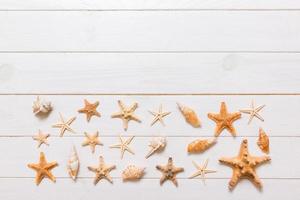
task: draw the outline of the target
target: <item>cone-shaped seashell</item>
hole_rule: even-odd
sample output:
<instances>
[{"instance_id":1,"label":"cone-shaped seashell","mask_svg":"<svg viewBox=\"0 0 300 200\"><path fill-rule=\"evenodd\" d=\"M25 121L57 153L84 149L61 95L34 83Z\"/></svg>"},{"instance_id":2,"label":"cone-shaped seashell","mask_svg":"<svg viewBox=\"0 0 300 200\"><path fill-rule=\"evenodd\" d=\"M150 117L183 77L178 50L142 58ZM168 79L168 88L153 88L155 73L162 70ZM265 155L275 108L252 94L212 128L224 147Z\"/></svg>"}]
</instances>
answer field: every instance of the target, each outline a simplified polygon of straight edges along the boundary
<instances>
[{"instance_id":1,"label":"cone-shaped seashell","mask_svg":"<svg viewBox=\"0 0 300 200\"><path fill-rule=\"evenodd\" d=\"M36 114L45 113L43 114L50 112L52 109L51 102L43 100L42 101L38 95L37 98L33 103L33 107L32 105L33 111L33 113Z\"/></svg>"},{"instance_id":2,"label":"cone-shaped seashell","mask_svg":"<svg viewBox=\"0 0 300 200\"><path fill-rule=\"evenodd\" d=\"M146 158L148 158L153 154L156 152L162 151L165 148L166 144L166 138L164 137L154 137L154 139L153 137L149 143L150 150L146 156Z\"/></svg>"},{"instance_id":3,"label":"cone-shaped seashell","mask_svg":"<svg viewBox=\"0 0 300 200\"><path fill-rule=\"evenodd\" d=\"M73 148L72 147L70 155L67 165L67 169L70 176L75 182L76 179L79 171L79 167L80 165L78 155L75 147L74 145Z\"/></svg>"},{"instance_id":4,"label":"cone-shaped seashell","mask_svg":"<svg viewBox=\"0 0 300 200\"><path fill-rule=\"evenodd\" d=\"M265 132L261 127L259 130L259 137L257 143L257 144L261 150L265 153L269 153L269 138Z\"/></svg>"},{"instance_id":5,"label":"cone-shaped seashell","mask_svg":"<svg viewBox=\"0 0 300 200\"><path fill-rule=\"evenodd\" d=\"M195 111L190 108L186 106L180 105L182 104L177 103L178 107L185 119L187 123L188 123L194 127L195 128L197 128L201 126L201 124L200 120L195 112Z\"/></svg>"},{"instance_id":6,"label":"cone-shaped seashell","mask_svg":"<svg viewBox=\"0 0 300 200\"><path fill-rule=\"evenodd\" d=\"M216 138L212 139L206 139L204 140L198 139L194 141L189 144L187 149L188 153L199 153L203 152L209 148L216 143Z\"/></svg>"},{"instance_id":7,"label":"cone-shaped seashell","mask_svg":"<svg viewBox=\"0 0 300 200\"><path fill-rule=\"evenodd\" d=\"M124 181L133 181L141 179L144 174L144 172L145 168L138 167L134 165L130 165L128 166L127 166L125 170L122 173L123 182Z\"/></svg>"}]
</instances>

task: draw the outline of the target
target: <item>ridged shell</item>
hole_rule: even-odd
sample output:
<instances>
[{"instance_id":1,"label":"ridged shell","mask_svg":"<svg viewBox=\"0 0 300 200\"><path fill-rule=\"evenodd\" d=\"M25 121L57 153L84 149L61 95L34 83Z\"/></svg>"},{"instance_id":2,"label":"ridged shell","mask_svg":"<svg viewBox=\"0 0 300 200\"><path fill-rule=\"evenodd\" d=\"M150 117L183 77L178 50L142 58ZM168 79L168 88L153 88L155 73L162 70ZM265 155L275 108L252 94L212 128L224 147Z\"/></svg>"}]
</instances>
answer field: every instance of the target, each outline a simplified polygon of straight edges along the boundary
<instances>
[{"instance_id":1,"label":"ridged shell","mask_svg":"<svg viewBox=\"0 0 300 200\"><path fill-rule=\"evenodd\" d=\"M192 142L188 145L187 151L190 153L198 153L203 152L209 148L216 143L216 138L212 139L208 139L204 140L198 139Z\"/></svg>"},{"instance_id":2,"label":"ridged shell","mask_svg":"<svg viewBox=\"0 0 300 200\"><path fill-rule=\"evenodd\" d=\"M153 137L149 143L150 150L146 156L146 158L148 158L153 154L156 152L161 151L165 148L166 144L166 138L164 137L154 137L154 139Z\"/></svg>"},{"instance_id":3,"label":"ridged shell","mask_svg":"<svg viewBox=\"0 0 300 200\"><path fill-rule=\"evenodd\" d=\"M259 131L259 137L257 143L257 144L261 150L265 153L269 153L269 138L262 128L260 128Z\"/></svg>"},{"instance_id":4,"label":"ridged shell","mask_svg":"<svg viewBox=\"0 0 300 200\"><path fill-rule=\"evenodd\" d=\"M76 180L79 170L80 164L79 159L75 146L73 146L73 149L72 147L70 155L67 165L67 169L70 176L74 181Z\"/></svg>"},{"instance_id":5,"label":"ridged shell","mask_svg":"<svg viewBox=\"0 0 300 200\"><path fill-rule=\"evenodd\" d=\"M138 167L134 165L130 165L126 167L126 168L122 173L123 182L124 181L130 181L137 180L141 179L144 174L144 172L145 168Z\"/></svg>"},{"instance_id":6,"label":"ridged shell","mask_svg":"<svg viewBox=\"0 0 300 200\"><path fill-rule=\"evenodd\" d=\"M36 114L43 113L47 113L51 111L52 109L52 107L51 102L43 100L42 101L38 95L37 98L33 103L33 107L32 105L33 111L33 113Z\"/></svg>"},{"instance_id":7,"label":"ridged shell","mask_svg":"<svg viewBox=\"0 0 300 200\"><path fill-rule=\"evenodd\" d=\"M197 115L195 111L190 108L186 106L180 105L182 104L177 103L178 107L185 119L187 123L188 123L194 127L195 128L197 128L201 126L201 124L200 120Z\"/></svg>"}]
</instances>

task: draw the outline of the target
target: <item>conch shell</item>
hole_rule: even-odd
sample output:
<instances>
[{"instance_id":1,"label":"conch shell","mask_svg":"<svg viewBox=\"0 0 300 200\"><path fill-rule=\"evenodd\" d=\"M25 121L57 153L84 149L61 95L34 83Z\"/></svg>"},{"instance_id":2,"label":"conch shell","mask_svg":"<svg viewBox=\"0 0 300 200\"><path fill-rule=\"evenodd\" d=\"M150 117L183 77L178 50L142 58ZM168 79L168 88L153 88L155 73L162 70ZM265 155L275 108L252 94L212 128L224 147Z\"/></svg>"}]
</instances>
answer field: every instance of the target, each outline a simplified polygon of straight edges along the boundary
<instances>
[{"instance_id":1,"label":"conch shell","mask_svg":"<svg viewBox=\"0 0 300 200\"><path fill-rule=\"evenodd\" d=\"M70 155L67 165L67 169L70 176L74 181L76 180L79 170L80 165L79 160L79 159L75 146L73 146L73 149L72 147Z\"/></svg>"},{"instance_id":2,"label":"conch shell","mask_svg":"<svg viewBox=\"0 0 300 200\"><path fill-rule=\"evenodd\" d=\"M155 137L150 140L152 141L150 141L148 146L150 147L150 151L148 153L145 158L148 158L156 152L161 151L165 148L166 144L166 138L164 137Z\"/></svg>"},{"instance_id":3,"label":"conch shell","mask_svg":"<svg viewBox=\"0 0 300 200\"><path fill-rule=\"evenodd\" d=\"M186 106L180 105L182 104L177 103L178 107L185 119L187 123L188 123L194 127L194 128L198 128L202 125L201 124L200 120L195 112L195 111L190 108Z\"/></svg>"},{"instance_id":4,"label":"conch shell","mask_svg":"<svg viewBox=\"0 0 300 200\"><path fill-rule=\"evenodd\" d=\"M44 114L48 113L52 110L52 106L50 101L41 100L39 96L38 95L36 101L33 102L33 107L32 105L34 115L35 114L39 114L44 113Z\"/></svg>"},{"instance_id":5,"label":"conch shell","mask_svg":"<svg viewBox=\"0 0 300 200\"><path fill-rule=\"evenodd\" d=\"M190 143L187 148L188 153L199 153L203 152L209 148L216 143L216 138L212 139L206 139L204 140L198 139Z\"/></svg>"},{"instance_id":6,"label":"conch shell","mask_svg":"<svg viewBox=\"0 0 300 200\"><path fill-rule=\"evenodd\" d=\"M130 165L128 166L127 166L125 170L122 173L123 182L124 181L132 181L141 179L145 172L144 173L145 168L138 167L134 165Z\"/></svg>"},{"instance_id":7,"label":"conch shell","mask_svg":"<svg viewBox=\"0 0 300 200\"><path fill-rule=\"evenodd\" d=\"M259 137L257 143L257 144L261 150L265 153L269 153L269 138L265 132L261 127L259 130Z\"/></svg>"}]
</instances>

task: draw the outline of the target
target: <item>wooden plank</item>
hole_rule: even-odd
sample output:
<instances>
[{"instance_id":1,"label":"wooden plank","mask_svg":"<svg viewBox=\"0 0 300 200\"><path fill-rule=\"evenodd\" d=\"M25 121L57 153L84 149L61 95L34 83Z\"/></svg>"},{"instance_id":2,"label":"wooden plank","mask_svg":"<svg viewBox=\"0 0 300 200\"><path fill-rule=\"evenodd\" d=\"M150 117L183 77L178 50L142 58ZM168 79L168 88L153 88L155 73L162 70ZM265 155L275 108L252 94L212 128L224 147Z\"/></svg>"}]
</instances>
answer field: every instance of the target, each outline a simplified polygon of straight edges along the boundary
<instances>
[{"instance_id":1,"label":"wooden plank","mask_svg":"<svg viewBox=\"0 0 300 200\"><path fill-rule=\"evenodd\" d=\"M91 54L87 53L77 54L62 54L58 53L50 54L40 54L30 53L20 54L16 53L0 54L0 93L59 93L63 94L68 93L239 93L300 93L299 86L300 85L299 72L300 59L298 53L290 54L283 53L279 54L275 53L269 53L265 54L253 53L248 54L244 53L188 53L184 54L168 53L164 54L156 53L128 53L124 54L120 53Z\"/></svg>"},{"instance_id":2,"label":"wooden plank","mask_svg":"<svg viewBox=\"0 0 300 200\"><path fill-rule=\"evenodd\" d=\"M300 27L299 23L300 15L299 11L284 11L278 12L274 11L266 12L255 11L235 12L226 11L222 12L215 11L207 12L138 12L134 11L128 12L53 12L49 11L41 12L1 12L0 15L0 51L114 51L255 51L283 51L287 52L292 51L300 51L300 39L298 36L300 32Z\"/></svg>"},{"instance_id":3,"label":"wooden plank","mask_svg":"<svg viewBox=\"0 0 300 200\"><path fill-rule=\"evenodd\" d=\"M258 136L258 127L262 127L268 132L270 136L299 136L298 125L300 104L299 96L198 96L106 96L96 95L92 96L82 95L60 96L62 95L46 96L42 96L52 102L54 107L53 112L46 118L38 118L33 115L31 106L36 97L31 95L23 96L1 96L0 101L0 115L1 121L0 134L6 136L31 136L41 129L54 135L59 135L59 130L51 128L52 124L57 123L59 119L59 112L63 113L65 118L77 116L77 120L71 125L77 133L73 135L83 135L83 131L92 131L99 130L101 135L112 136L116 136L124 132L121 119L111 119L111 114L119 110L117 103L118 99L122 99L127 106L134 102L139 102L139 107L136 111L136 115L141 118L142 123L130 122L127 134L132 134L142 136L148 136L162 134L169 136L213 136L213 131L215 127L215 123L206 117L208 112L219 112L220 102L223 101L227 102L228 110L234 112L240 109L248 108L252 99L259 105L265 104L266 106L261 113L266 122L256 119L249 125L247 125L249 116L244 114L241 119L233 123L237 130L238 136ZM195 109L202 121L202 128L194 128L186 123L177 107L176 102L180 102ZM101 102L98 110L102 113L102 118L93 118L90 123L87 123L84 114L78 114L77 110L83 106L83 101L86 97L91 102L98 100ZM164 110L173 112L165 118L166 127L156 124L151 127L152 115L149 114L148 110L157 110L162 103ZM231 135L225 130L220 136L231 137ZM67 136L72 134L66 133Z\"/></svg>"}]
</instances>

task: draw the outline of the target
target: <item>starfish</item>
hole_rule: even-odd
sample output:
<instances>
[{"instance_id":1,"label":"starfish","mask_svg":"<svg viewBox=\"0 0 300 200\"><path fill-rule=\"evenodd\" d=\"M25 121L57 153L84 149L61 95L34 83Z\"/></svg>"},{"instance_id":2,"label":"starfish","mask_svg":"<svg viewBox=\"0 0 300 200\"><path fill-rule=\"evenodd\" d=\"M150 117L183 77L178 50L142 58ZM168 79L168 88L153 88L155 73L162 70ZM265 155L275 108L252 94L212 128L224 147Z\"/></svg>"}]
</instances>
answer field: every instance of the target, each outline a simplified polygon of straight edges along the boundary
<instances>
[{"instance_id":1,"label":"starfish","mask_svg":"<svg viewBox=\"0 0 300 200\"><path fill-rule=\"evenodd\" d=\"M37 135L35 136L33 136L33 140L39 141L38 142L38 148L43 144L49 145L47 141L47 138L51 135L47 134L43 134L41 130L39 130Z\"/></svg>"},{"instance_id":2,"label":"starfish","mask_svg":"<svg viewBox=\"0 0 300 200\"><path fill-rule=\"evenodd\" d=\"M99 104L99 101L97 101L94 103L89 103L85 98L84 100L84 104L85 104L84 108L78 110L79 113L85 113L86 115L87 121L89 122L92 116L96 116L99 117L101 116L99 112L96 110Z\"/></svg>"},{"instance_id":3,"label":"starfish","mask_svg":"<svg viewBox=\"0 0 300 200\"><path fill-rule=\"evenodd\" d=\"M141 121L138 117L134 115L134 111L137 109L138 105L139 104L135 103L131 106L130 107L126 107L122 102L123 101L118 100L118 104L120 108L120 111L111 115L112 118L119 118L123 120L123 127L126 132L128 128L128 122L131 120L133 120L137 122L141 122Z\"/></svg>"},{"instance_id":4,"label":"starfish","mask_svg":"<svg viewBox=\"0 0 300 200\"><path fill-rule=\"evenodd\" d=\"M65 131L67 130L73 133L75 133L75 132L70 126L72 123L76 118L77 117L73 117L71 118L67 121L65 121L61 113L59 113L60 117L60 122L57 122L59 123L53 125L52 127L55 128L60 128L60 137L62 137L63 136Z\"/></svg>"},{"instance_id":5,"label":"starfish","mask_svg":"<svg viewBox=\"0 0 300 200\"><path fill-rule=\"evenodd\" d=\"M165 126L164 122L163 121L163 117L164 117L170 114L172 112L162 112L162 106L161 103L158 111L158 112L149 111L151 115L152 114L154 117L154 118L151 124L151 126L153 125L158 121L160 121L161 124Z\"/></svg>"},{"instance_id":6,"label":"starfish","mask_svg":"<svg viewBox=\"0 0 300 200\"><path fill-rule=\"evenodd\" d=\"M56 181L56 179L50 171L52 169L58 165L57 162L53 162L47 163L45 156L43 152L40 153L39 163L35 164L35 163L28 164L28 167L36 171L37 172L35 181L37 185L39 185L43 179L43 178L47 177L48 178L54 182Z\"/></svg>"},{"instance_id":7,"label":"starfish","mask_svg":"<svg viewBox=\"0 0 300 200\"><path fill-rule=\"evenodd\" d=\"M82 146L87 146L88 144L91 148L93 154L95 151L96 144L97 145L103 145L99 140L98 136L99 134L98 130L94 135L89 135L88 133L84 132L84 133L86 137L85 141L82 144Z\"/></svg>"},{"instance_id":8,"label":"starfish","mask_svg":"<svg viewBox=\"0 0 300 200\"><path fill-rule=\"evenodd\" d=\"M217 171L207 169L208 161L208 159L206 159L203 165L204 166L200 166L195 162L193 161L194 166L197 168L197 172L190 176L189 178L194 178L198 176L201 176L201 178L203 182L204 185L205 183L205 174L210 173L214 173Z\"/></svg>"},{"instance_id":9,"label":"starfish","mask_svg":"<svg viewBox=\"0 0 300 200\"><path fill-rule=\"evenodd\" d=\"M254 117L255 117L261 120L261 121L265 121L264 120L259 114L259 111L263 109L265 106L266 105L262 105L255 108L254 103L254 101L252 101L251 104L251 108L248 109L244 109L240 110L240 112L248 114L250 114L250 117L248 123L249 125Z\"/></svg>"},{"instance_id":10,"label":"starfish","mask_svg":"<svg viewBox=\"0 0 300 200\"><path fill-rule=\"evenodd\" d=\"M119 136L120 143L119 144L111 145L110 148L120 148L121 152L121 159L122 159L125 152L126 151L131 152L129 153L134 154L134 152L130 149L129 145L133 139L135 137L133 136L132 136L128 139L125 141L120 137L122 136Z\"/></svg>"},{"instance_id":11,"label":"starfish","mask_svg":"<svg viewBox=\"0 0 300 200\"><path fill-rule=\"evenodd\" d=\"M222 102L221 104L220 113L217 114L213 113L208 113L208 118L209 118L214 121L215 121L216 125L215 132L215 136L219 136L221 132L225 129L226 129L234 136L236 136L236 132L234 126L233 127L233 122L241 117L241 113L239 112L232 113L228 113L227 108L225 102Z\"/></svg>"},{"instance_id":12,"label":"starfish","mask_svg":"<svg viewBox=\"0 0 300 200\"><path fill-rule=\"evenodd\" d=\"M171 180L177 188L178 184L176 177L176 174L184 171L184 168L180 167L176 167L173 165L173 161L172 157L169 157L168 162L166 165L157 165L156 168L160 171L162 172L162 176L160 180L160 185L161 185L167 180Z\"/></svg>"},{"instance_id":13,"label":"starfish","mask_svg":"<svg viewBox=\"0 0 300 200\"><path fill-rule=\"evenodd\" d=\"M99 159L99 165L97 167L93 167L89 166L88 169L93 172L94 172L96 176L95 177L94 182L95 186L100 180L104 178L108 180L111 183L113 183L113 181L110 175L109 174L110 171L116 168L116 166L114 165L106 165L102 156L100 156Z\"/></svg>"},{"instance_id":14,"label":"starfish","mask_svg":"<svg viewBox=\"0 0 300 200\"><path fill-rule=\"evenodd\" d=\"M263 156L259 157L251 156L248 151L248 143L247 139L244 139L241 144L239 154L238 156L231 158L223 158L219 159L220 162L227 165L231 166L233 169L233 174L231 179L229 183L229 189L231 190L237 185L238 181L242 178L247 178L253 182L257 187L261 188L262 184L259 178L256 173L255 168L259 165L266 162L271 160L272 159L268 156Z\"/></svg>"}]
</instances>

